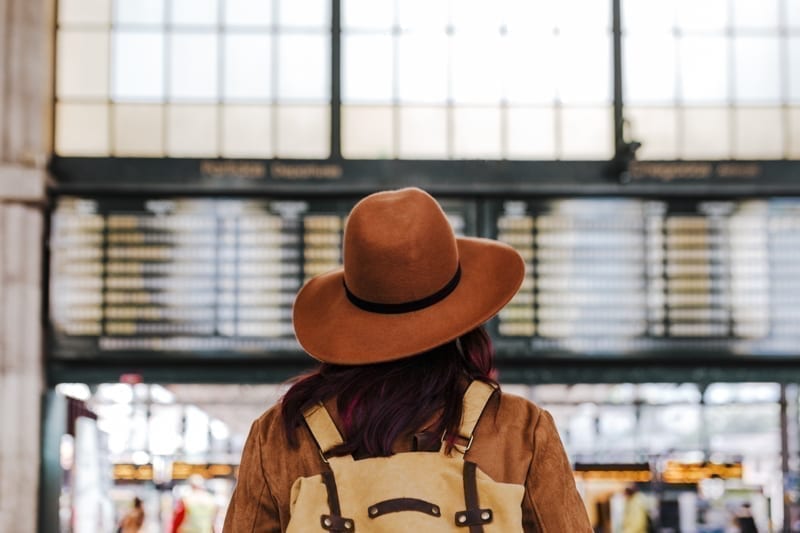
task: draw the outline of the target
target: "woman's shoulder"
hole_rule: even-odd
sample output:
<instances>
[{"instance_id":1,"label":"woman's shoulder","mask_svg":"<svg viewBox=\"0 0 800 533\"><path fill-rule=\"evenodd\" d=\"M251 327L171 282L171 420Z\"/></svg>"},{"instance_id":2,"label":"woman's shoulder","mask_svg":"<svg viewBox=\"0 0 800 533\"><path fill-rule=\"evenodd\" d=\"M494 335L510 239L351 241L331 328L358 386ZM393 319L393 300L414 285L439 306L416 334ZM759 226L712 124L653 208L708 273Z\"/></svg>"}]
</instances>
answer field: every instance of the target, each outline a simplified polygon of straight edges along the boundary
<instances>
[{"instance_id":1,"label":"woman's shoulder","mask_svg":"<svg viewBox=\"0 0 800 533\"><path fill-rule=\"evenodd\" d=\"M528 423L536 421L544 411L538 405L526 398L516 394L501 389L497 395L496 393L497 400L495 400L497 416L507 416L516 419L525 419Z\"/></svg>"}]
</instances>

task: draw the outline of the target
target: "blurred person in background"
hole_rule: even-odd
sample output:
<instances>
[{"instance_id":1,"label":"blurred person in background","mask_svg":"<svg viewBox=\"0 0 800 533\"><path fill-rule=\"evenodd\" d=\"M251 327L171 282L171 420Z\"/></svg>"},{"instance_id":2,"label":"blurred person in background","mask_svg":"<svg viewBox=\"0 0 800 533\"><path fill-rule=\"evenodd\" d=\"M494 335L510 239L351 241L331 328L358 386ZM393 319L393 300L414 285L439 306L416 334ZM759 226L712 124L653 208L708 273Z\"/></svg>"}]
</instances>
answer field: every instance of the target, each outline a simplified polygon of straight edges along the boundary
<instances>
[{"instance_id":1,"label":"blurred person in background","mask_svg":"<svg viewBox=\"0 0 800 533\"><path fill-rule=\"evenodd\" d=\"M142 527L145 517L142 500L138 497L134 497L133 502L133 507L122 517L118 530L119 533L138 533Z\"/></svg>"},{"instance_id":2,"label":"blurred person in background","mask_svg":"<svg viewBox=\"0 0 800 533\"><path fill-rule=\"evenodd\" d=\"M740 533L758 533L758 529L751 511L751 506L749 502L745 502L739 511L736 516L736 525L738 526Z\"/></svg>"},{"instance_id":3,"label":"blurred person in background","mask_svg":"<svg viewBox=\"0 0 800 533\"><path fill-rule=\"evenodd\" d=\"M214 526L218 509L213 496L205 487L205 480L201 475L193 474L188 479L190 487L190 492L179 500L174 513L172 533L214 533Z\"/></svg>"},{"instance_id":4,"label":"blurred person in background","mask_svg":"<svg viewBox=\"0 0 800 533\"><path fill-rule=\"evenodd\" d=\"M647 502L643 494L642 495L634 484L625 488L624 492L625 496L625 502L622 525L622 533L648 533L651 528Z\"/></svg>"}]
</instances>

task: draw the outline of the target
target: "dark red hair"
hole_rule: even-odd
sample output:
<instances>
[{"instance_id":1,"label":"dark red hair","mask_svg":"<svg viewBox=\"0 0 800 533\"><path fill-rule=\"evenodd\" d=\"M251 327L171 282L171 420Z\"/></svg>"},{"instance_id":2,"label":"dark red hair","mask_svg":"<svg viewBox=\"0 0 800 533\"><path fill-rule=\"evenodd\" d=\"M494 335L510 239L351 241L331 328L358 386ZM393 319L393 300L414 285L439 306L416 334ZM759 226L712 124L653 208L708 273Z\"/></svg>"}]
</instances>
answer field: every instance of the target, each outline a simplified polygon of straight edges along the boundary
<instances>
[{"instance_id":1,"label":"dark red hair","mask_svg":"<svg viewBox=\"0 0 800 533\"><path fill-rule=\"evenodd\" d=\"M426 423L434 422L427 430L438 435L447 434L451 445L457 432L462 412L462 399L466 384L475 379L494 384L493 373L494 354L490 339L483 327L478 327L457 339L419 355L384 363L350 366L322 363L316 371L298 378L282 399L281 404L283 418L290 445L297 447L297 428L303 424L303 412L313 405L335 397L345 444L331 451L331 455L391 456L393 443L402 435L409 435L423 428Z\"/></svg>"}]
</instances>

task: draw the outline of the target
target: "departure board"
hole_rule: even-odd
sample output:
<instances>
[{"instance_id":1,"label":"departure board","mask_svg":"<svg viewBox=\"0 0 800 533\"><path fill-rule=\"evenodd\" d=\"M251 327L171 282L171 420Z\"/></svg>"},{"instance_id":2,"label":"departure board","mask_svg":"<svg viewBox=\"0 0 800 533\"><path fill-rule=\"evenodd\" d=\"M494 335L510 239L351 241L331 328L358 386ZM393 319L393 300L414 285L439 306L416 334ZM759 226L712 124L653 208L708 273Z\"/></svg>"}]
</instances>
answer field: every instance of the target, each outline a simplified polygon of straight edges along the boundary
<instances>
[{"instance_id":1,"label":"departure board","mask_svg":"<svg viewBox=\"0 0 800 533\"><path fill-rule=\"evenodd\" d=\"M49 351L52 357L89 358L104 354L183 353L247 354L270 356L293 356L301 353L292 331L291 310L295 294L309 277L334 269L341 264L341 240L346 215L358 199L326 200L265 200L212 198L102 199L61 197L53 213L50 232ZM443 206L457 234L475 234L475 207L469 202L443 201Z\"/></svg>"},{"instance_id":2,"label":"departure board","mask_svg":"<svg viewBox=\"0 0 800 533\"><path fill-rule=\"evenodd\" d=\"M487 234L515 247L526 259L527 273L522 289L500 314L493 327L498 352L504 355L538 356L581 355L627 356L634 354L694 357L698 354L800 356L800 198L723 201L662 200L621 198L564 199L499 201L486 204Z\"/></svg>"}]
</instances>

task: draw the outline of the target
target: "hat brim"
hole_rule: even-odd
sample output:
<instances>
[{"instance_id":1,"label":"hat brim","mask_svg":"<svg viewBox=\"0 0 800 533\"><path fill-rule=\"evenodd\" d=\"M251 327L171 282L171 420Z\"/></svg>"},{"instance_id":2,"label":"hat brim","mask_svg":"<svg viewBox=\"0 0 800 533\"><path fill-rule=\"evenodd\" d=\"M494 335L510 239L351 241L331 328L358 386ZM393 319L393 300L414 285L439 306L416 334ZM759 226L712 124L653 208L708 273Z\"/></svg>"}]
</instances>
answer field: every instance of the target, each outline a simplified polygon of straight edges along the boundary
<instances>
[{"instance_id":1,"label":"hat brim","mask_svg":"<svg viewBox=\"0 0 800 533\"><path fill-rule=\"evenodd\" d=\"M293 307L293 324L296 336L303 349L315 359L332 364L353 365L383 362L399 359L424 352L453 340L489 320L512 299L521 285L525 274L525 264L519 253L509 246L492 240L473 238L458 238L457 242L462 273L459 283L450 295L433 305L417 311L394 314L382 314L363 310L352 304L345 294L342 268L312 278L299 291Z\"/></svg>"}]
</instances>

